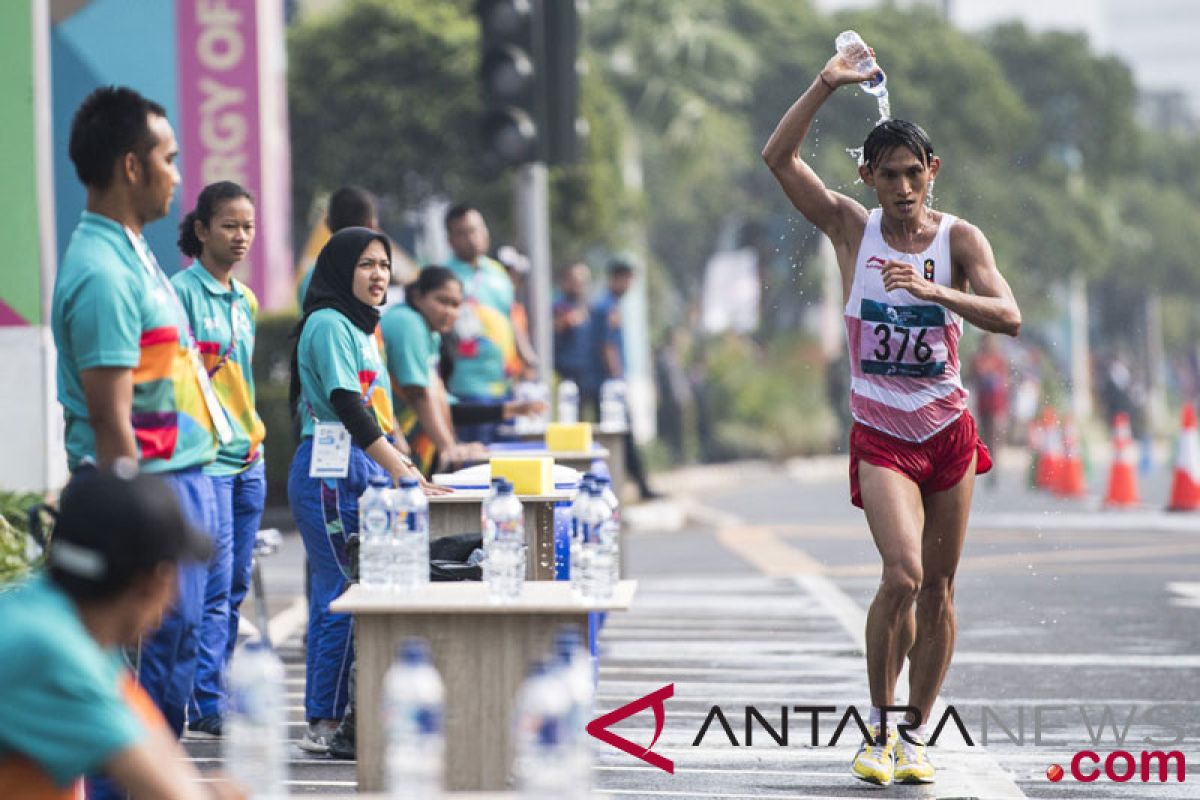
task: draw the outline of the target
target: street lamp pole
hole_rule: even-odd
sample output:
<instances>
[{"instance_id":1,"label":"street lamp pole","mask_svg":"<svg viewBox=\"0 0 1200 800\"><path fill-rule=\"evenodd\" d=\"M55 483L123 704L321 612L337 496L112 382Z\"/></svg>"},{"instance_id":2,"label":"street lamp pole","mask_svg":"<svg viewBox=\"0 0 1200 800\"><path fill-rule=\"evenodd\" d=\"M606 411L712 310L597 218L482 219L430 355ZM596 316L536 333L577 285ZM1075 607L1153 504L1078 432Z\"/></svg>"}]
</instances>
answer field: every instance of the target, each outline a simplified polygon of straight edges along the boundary
<instances>
[{"instance_id":1,"label":"street lamp pole","mask_svg":"<svg viewBox=\"0 0 1200 800\"><path fill-rule=\"evenodd\" d=\"M542 380L549 381L553 371L552 317L551 308L552 276L549 216L549 196L548 167L544 162L538 161L521 165L516 172L515 200L518 246L530 259L530 300L529 317L532 342L540 364L539 370Z\"/></svg>"}]
</instances>

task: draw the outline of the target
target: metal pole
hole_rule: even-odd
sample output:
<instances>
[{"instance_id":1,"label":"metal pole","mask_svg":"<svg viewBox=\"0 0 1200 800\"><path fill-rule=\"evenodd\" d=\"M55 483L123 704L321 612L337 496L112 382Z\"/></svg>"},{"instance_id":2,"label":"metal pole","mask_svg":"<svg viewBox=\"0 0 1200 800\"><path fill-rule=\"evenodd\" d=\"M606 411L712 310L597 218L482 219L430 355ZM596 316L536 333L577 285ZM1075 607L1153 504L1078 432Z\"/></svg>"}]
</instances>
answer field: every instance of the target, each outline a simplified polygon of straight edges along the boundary
<instances>
[{"instance_id":1,"label":"metal pole","mask_svg":"<svg viewBox=\"0 0 1200 800\"><path fill-rule=\"evenodd\" d=\"M548 168L542 161L519 166L517 170L515 196L518 248L529 256L531 266L529 282L530 296L529 317L532 343L541 364L540 373L543 380L549 381L553 371L552 317L551 313L552 269L550 240Z\"/></svg>"}]
</instances>

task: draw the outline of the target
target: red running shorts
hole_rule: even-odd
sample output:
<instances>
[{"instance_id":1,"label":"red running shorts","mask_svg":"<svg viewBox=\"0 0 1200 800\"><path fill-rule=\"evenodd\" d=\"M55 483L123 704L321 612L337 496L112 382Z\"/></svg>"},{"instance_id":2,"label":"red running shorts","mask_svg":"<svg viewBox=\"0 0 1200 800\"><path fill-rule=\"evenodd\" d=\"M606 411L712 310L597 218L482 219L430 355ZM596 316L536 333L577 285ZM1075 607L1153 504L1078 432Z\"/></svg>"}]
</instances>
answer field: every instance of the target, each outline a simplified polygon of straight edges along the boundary
<instances>
[{"instance_id":1,"label":"red running shorts","mask_svg":"<svg viewBox=\"0 0 1200 800\"><path fill-rule=\"evenodd\" d=\"M849 468L852 504L863 508L859 480L859 462L862 461L900 473L918 485L923 496L952 488L960 482L970 465L972 457L977 454L976 475L988 473L993 465L989 450L978 436L975 421L969 412L964 411L958 419L929 439L917 444L894 437L857 422L853 424L850 436L850 463Z\"/></svg>"}]
</instances>

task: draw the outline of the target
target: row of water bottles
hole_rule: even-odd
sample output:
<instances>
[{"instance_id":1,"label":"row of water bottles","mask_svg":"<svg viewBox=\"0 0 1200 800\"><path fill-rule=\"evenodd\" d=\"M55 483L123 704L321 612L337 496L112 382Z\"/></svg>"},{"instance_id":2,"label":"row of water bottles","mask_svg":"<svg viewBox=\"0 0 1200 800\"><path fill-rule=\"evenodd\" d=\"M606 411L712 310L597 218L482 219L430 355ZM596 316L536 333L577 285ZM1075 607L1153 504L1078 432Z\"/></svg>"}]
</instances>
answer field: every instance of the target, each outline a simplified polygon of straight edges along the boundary
<instances>
[{"instance_id":1,"label":"row of water bottles","mask_svg":"<svg viewBox=\"0 0 1200 800\"><path fill-rule=\"evenodd\" d=\"M625 427L628 423L626 415L627 387L625 381L618 379L610 379L601 384L600 393L599 424L604 427L617 428ZM575 423L580 421L580 391L577 384L570 380L563 380L558 384L557 405L557 420L562 423Z\"/></svg>"},{"instance_id":2,"label":"row of water bottles","mask_svg":"<svg viewBox=\"0 0 1200 800\"><path fill-rule=\"evenodd\" d=\"M619 579L620 560L619 551L620 511L619 502L608 476L585 472L570 510L569 578L573 592L583 603L609 600Z\"/></svg>"},{"instance_id":3,"label":"row of water bottles","mask_svg":"<svg viewBox=\"0 0 1200 800\"><path fill-rule=\"evenodd\" d=\"M574 628L565 628L557 635L552 657L533 665L517 696L514 717L515 778L522 797L531 800L584 800L591 797L592 748L585 728L594 711L594 667L581 636Z\"/></svg>"},{"instance_id":4,"label":"row of water bottles","mask_svg":"<svg viewBox=\"0 0 1200 800\"><path fill-rule=\"evenodd\" d=\"M516 696L513 718L514 776L523 799L584 800L590 796L592 751L585 730L594 706L594 674L591 658L575 628L563 628L556 637L552 658L535 664ZM396 659L386 676L384 688L385 782L388 797L398 800L433 800L443 792L445 775L444 686L431 658L428 646L420 640L409 640L398 650Z\"/></svg>"},{"instance_id":5,"label":"row of water bottles","mask_svg":"<svg viewBox=\"0 0 1200 800\"><path fill-rule=\"evenodd\" d=\"M370 479L368 487L359 498L359 583L367 591L392 591L411 592L427 584L429 580L429 512L428 501L416 478L402 478L398 489L393 489L389 477L377 476Z\"/></svg>"}]
</instances>

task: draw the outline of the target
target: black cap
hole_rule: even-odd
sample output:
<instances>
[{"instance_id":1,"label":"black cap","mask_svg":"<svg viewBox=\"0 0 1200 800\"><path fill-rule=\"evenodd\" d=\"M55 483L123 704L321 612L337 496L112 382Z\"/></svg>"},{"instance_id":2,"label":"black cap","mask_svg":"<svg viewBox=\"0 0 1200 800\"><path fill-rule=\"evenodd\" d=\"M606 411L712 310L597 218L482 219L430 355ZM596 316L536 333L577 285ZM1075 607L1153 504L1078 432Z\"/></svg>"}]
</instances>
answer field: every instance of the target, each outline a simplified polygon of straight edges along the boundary
<instances>
[{"instance_id":1,"label":"black cap","mask_svg":"<svg viewBox=\"0 0 1200 800\"><path fill-rule=\"evenodd\" d=\"M116 594L127 587L132 578L165 563L207 562L213 551L211 537L193 527L187 520L173 490L164 480L148 474L136 474L128 464L125 469L91 471L76 475L62 495L57 521L49 544L48 559L52 576L66 578L74 587L91 589L87 593L97 597Z\"/></svg>"}]
</instances>

